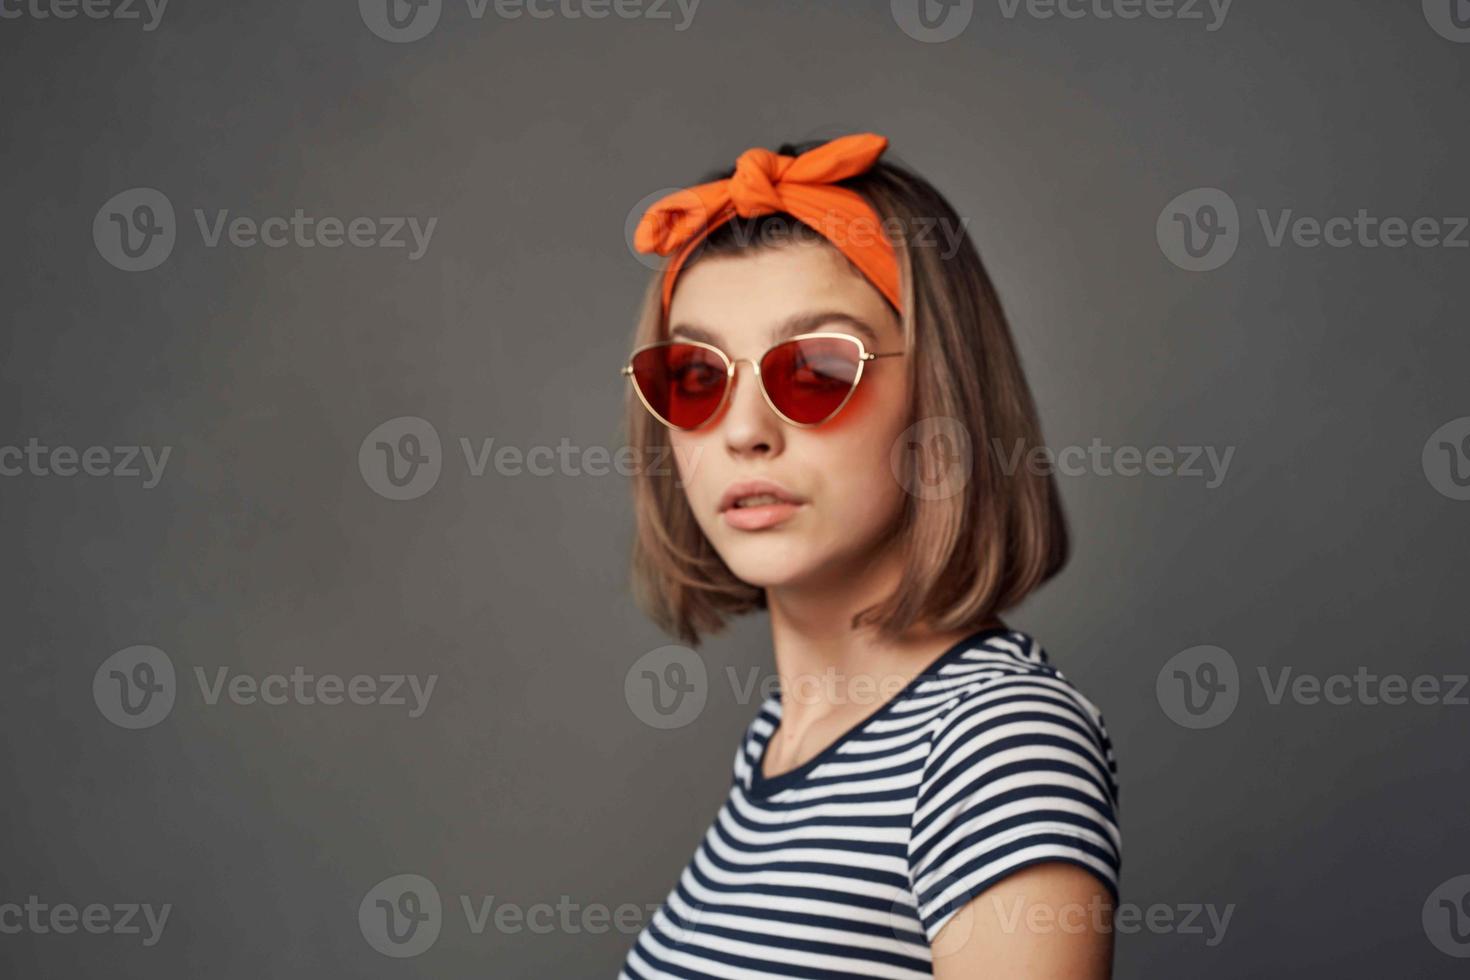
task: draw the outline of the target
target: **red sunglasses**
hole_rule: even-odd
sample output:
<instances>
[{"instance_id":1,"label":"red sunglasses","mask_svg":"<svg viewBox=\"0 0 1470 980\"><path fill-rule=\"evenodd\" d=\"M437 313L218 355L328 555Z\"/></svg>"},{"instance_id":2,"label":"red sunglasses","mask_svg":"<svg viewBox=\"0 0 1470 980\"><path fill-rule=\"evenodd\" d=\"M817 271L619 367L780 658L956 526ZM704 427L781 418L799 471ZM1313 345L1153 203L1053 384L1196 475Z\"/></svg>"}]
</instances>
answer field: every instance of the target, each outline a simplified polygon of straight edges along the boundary
<instances>
[{"instance_id":1,"label":"red sunglasses","mask_svg":"<svg viewBox=\"0 0 1470 980\"><path fill-rule=\"evenodd\" d=\"M869 353L859 338L843 333L808 333L777 343L752 362L759 388L770 408L788 424L805 427L819 425L831 419L846 405L861 379L865 363L876 358L902 356L905 352ZM691 430L705 425L719 413L733 386L736 362L715 346L689 339L654 342L634 350L621 373L631 378L635 389L646 410L672 429Z\"/></svg>"}]
</instances>

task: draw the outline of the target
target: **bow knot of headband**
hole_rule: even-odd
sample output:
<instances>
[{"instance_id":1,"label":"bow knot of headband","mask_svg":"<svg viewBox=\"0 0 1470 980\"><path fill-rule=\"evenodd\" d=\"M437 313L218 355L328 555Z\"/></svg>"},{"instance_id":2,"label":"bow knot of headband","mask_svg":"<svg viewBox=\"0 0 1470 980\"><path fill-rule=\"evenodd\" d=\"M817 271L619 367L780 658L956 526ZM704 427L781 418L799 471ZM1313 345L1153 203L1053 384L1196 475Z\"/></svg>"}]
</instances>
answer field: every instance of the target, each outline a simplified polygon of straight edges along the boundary
<instances>
[{"instance_id":1,"label":"bow knot of headband","mask_svg":"<svg viewBox=\"0 0 1470 980\"><path fill-rule=\"evenodd\" d=\"M896 253L880 227L878 215L860 194L834 184L870 170L887 147L887 138L867 133L840 137L793 158L756 146L739 155L732 177L675 191L652 204L642 216L633 240L638 252L675 256L664 269L662 305L666 317L678 272L693 251L711 232L735 217L748 218L779 212L792 215L833 243L896 308L901 309L899 268Z\"/></svg>"}]
</instances>

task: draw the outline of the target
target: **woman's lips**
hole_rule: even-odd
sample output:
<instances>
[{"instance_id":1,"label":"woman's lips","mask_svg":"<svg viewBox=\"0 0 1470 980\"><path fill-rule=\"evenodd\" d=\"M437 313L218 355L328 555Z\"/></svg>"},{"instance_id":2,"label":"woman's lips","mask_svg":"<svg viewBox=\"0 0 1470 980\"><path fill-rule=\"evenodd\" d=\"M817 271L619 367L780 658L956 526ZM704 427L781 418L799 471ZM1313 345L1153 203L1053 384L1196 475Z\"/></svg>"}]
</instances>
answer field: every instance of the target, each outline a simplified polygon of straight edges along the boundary
<instances>
[{"instance_id":1,"label":"woman's lips","mask_svg":"<svg viewBox=\"0 0 1470 980\"><path fill-rule=\"evenodd\" d=\"M732 507L722 511L722 516L727 525L740 530L758 530L778 525L793 516L804 504L782 502L748 507Z\"/></svg>"}]
</instances>

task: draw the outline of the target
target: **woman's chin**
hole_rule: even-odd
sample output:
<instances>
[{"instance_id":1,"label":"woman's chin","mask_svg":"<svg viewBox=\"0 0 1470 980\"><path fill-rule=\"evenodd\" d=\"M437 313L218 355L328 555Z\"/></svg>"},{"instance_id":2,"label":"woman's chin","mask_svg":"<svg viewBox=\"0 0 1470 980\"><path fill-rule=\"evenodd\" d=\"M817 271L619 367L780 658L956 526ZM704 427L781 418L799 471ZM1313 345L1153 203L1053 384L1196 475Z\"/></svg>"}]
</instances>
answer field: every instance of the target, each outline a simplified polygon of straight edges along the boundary
<instances>
[{"instance_id":1,"label":"woman's chin","mask_svg":"<svg viewBox=\"0 0 1470 980\"><path fill-rule=\"evenodd\" d=\"M738 548L737 553L724 555L726 564L737 577L748 584L761 588L783 588L797 585L810 575L809 562L802 556L795 555L788 549L766 549L763 553L760 547Z\"/></svg>"}]
</instances>

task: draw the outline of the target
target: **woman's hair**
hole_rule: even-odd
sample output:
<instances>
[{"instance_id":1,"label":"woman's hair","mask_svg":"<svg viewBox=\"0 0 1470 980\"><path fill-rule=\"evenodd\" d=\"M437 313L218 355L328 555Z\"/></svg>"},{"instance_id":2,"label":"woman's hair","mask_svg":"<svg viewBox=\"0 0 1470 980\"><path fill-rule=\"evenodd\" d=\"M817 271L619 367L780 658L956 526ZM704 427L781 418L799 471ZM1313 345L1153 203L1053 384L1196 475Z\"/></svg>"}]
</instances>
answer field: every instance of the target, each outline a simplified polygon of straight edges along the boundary
<instances>
[{"instance_id":1,"label":"woman's hair","mask_svg":"<svg viewBox=\"0 0 1470 980\"><path fill-rule=\"evenodd\" d=\"M960 491L938 500L908 492L903 513L893 531L906 566L895 593L853 617L852 628L871 626L892 640L919 626L945 632L978 628L1017 603L1063 568L1070 546L1053 475L1024 464L1042 441L1038 417L998 296L962 221L942 195L925 179L894 163L880 161L867 172L839 183L865 198L882 221L898 254L902 287L901 320L914 399L908 423L959 424L969 436L974 469ZM707 540L690 509L674 467L637 467L632 478L636 523L631 568L636 601L660 627L697 646L703 633L720 633L729 617L766 607L765 590L738 579ZM831 244L787 214L773 214L750 219L734 218L711 233L685 264L808 240ZM668 430L644 409L629 386L625 408L626 429L635 459L668 458ZM665 339L661 297L662 272L648 284L633 346ZM919 487L914 453L903 454L903 487ZM821 141L779 147L778 154L800 155ZM734 168L704 176L702 182L729 178Z\"/></svg>"}]
</instances>

